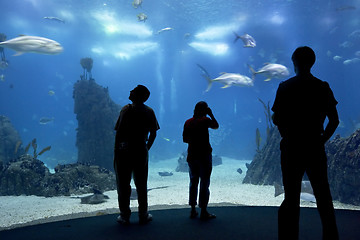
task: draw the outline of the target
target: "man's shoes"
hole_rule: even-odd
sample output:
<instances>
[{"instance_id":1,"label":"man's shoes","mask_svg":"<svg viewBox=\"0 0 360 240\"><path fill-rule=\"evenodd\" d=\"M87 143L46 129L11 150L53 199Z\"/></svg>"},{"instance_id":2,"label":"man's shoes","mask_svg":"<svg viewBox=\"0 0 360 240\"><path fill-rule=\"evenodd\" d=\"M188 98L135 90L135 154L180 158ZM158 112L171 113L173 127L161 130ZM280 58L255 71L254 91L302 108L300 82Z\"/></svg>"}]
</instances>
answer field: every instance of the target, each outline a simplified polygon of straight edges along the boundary
<instances>
[{"instance_id":1,"label":"man's shoes","mask_svg":"<svg viewBox=\"0 0 360 240\"><path fill-rule=\"evenodd\" d=\"M206 211L202 211L200 215L200 219L203 220L207 220L216 218L216 215L210 213Z\"/></svg>"},{"instance_id":2,"label":"man's shoes","mask_svg":"<svg viewBox=\"0 0 360 240\"><path fill-rule=\"evenodd\" d=\"M192 209L190 214L190 218L193 219L197 217L198 216L198 212L194 209Z\"/></svg>"},{"instance_id":3,"label":"man's shoes","mask_svg":"<svg viewBox=\"0 0 360 240\"><path fill-rule=\"evenodd\" d=\"M153 220L151 219L153 219L151 214L148 213L142 216L139 215L139 223L142 224L146 224L151 221Z\"/></svg>"},{"instance_id":4,"label":"man's shoes","mask_svg":"<svg viewBox=\"0 0 360 240\"><path fill-rule=\"evenodd\" d=\"M119 215L117 219L117 222L124 225L129 225L130 223L130 222L129 218L124 217L120 215Z\"/></svg>"}]
</instances>

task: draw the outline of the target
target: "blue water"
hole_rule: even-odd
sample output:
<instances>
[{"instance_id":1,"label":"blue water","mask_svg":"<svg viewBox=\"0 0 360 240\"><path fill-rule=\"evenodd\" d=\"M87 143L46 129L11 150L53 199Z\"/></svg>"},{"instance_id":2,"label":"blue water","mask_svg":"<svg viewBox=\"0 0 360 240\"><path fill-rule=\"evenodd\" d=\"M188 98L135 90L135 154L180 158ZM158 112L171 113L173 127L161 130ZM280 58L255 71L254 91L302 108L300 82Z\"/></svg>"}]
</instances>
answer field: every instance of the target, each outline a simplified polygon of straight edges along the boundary
<instances>
[{"instance_id":1,"label":"blue water","mask_svg":"<svg viewBox=\"0 0 360 240\"><path fill-rule=\"evenodd\" d=\"M258 69L268 62L275 62L286 66L293 75L291 55L295 48L301 45L310 45L317 53L317 61L313 69L313 74L329 82L338 101L338 111L342 122L336 133L346 136L353 132L360 121L359 91L360 87L359 75L360 61L355 60L345 65L347 59L360 58L354 54L360 50L360 36L352 33L360 28L360 1L310 1L280 0L274 1L212 0L144 0L142 6L135 9L129 0L80 1L76 0L1 0L0 5L0 32L6 34L8 40L21 34L46 37L58 41L65 49L60 55L43 55L31 53L15 56L13 50L4 49L10 67L0 71L6 78L0 84L0 113L9 117L25 144L37 137L39 148L51 145L52 149L39 158L50 165L76 162L77 152L75 145L77 122L73 109L74 103L72 96L73 85L84 71L79 63L81 58L90 57L94 60L92 75L97 83L108 88L111 98L120 105L128 104L128 92L138 84L144 84L151 90L151 96L147 103L155 110L161 127L151 153L151 159L156 160L177 156L188 147L182 142L182 130L184 121L191 116L196 102L200 100L206 100L220 124L220 130L211 131L211 140L215 154L241 159L251 159L256 152L255 131L259 127L264 140L266 132L266 121L263 107L258 98L272 105L279 82L286 79L274 79L264 83L265 76L257 75L253 87L233 87L222 89L220 83L214 83L210 91L206 93L207 83L196 64L203 65L214 79L222 72L239 73L251 77L247 63ZM257 40L256 48L243 48L241 40L234 43L233 31L241 35L247 32ZM41 117L53 117L54 121L45 125L38 124ZM148 17L147 22L139 22L136 16L144 12ZM63 19L65 23L44 19L45 15ZM213 44L209 49L198 49L199 44ZM173 29L155 34L166 26ZM48 95L49 90L56 92L53 96ZM334 60L334 56L340 56L340 60Z\"/></svg>"}]
</instances>

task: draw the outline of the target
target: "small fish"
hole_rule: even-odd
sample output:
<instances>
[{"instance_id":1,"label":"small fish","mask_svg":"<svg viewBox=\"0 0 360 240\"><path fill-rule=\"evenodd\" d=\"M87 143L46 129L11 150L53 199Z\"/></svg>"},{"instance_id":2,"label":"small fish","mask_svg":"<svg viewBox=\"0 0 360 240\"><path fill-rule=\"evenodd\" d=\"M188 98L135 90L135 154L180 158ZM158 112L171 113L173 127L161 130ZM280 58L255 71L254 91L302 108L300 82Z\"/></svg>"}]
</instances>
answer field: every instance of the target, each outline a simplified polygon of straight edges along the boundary
<instances>
[{"instance_id":1,"label":"small fish","mask_svg":"<svg viewBox=\"0 0 360 240\"><path fill-rule=\"evenodd\" d=\"M340 47L345 48L349 48L353 47L354 44L352 42L348 41L344 41L343 43L339 44Z\"/></svg>"},{"instance_id":2,"label":"small fish","mask_svg":"<svg viewBox=\"0 0 360 240\"><path fill-rule=\"evenodd\" d=\"M132 5L136 10L139 6L141 6L141 5L143 1L141 0L133 0Z\"/></svg>"},{"instance_id":3,"label":"small fish","mask_svg":"<svg viewBox=\"0 0 360 240\"><path fill-rule=\"evenodd\" d=\"M47 124L55 120L53 119L55 118L42 117L41 119L40 117L39 123L43 125Z\"/></svg>"},{"instance_id":4,"label":"small fish","mask_svg":"<svg viewBox=\"0 0 360 240\"><path fill-rule=\"evenodd\" d=\"M336 11L340 11L351 10L356 10L356 7L354 6L343 6L336 8Z\"/></svg>"},{"instance_id":5,"label":"small fish","mask_svg":"<svg viewBox=\"0 0 360 240\"><path fill-rule=\"evenodd\" d=\"M0 81L3 82L5 81L5 76L6 75L2 74L0 76Z\"/></svg>"},{"instance_id":6,"label":"small fish","mask_svg":"<svg viewBox=\"0 0 360 240\"><path fill-rule=\"evenodd\" d=\"M138 21L143 21L144 23L147 19L148 18L146 14L142 13L141 13L137 15Z\"/></svg>"},{"instance_id":7,"label":"small fish","mask_svg":"<svg viewBox=\"0 0 360 240\"><path fill-rule=\"evenodd\" d=\"M164 171L162 172L158 172L159 175L163 177L166 176L171 176L174 174L172 172L168 172Z\"/></svg>"},{"instance_id":8,"label":"small fish","mask_svg":"<svg viewBox=\"0 0 360 240\"><path fill-rule=\"evenodd\" d=\"M338 61L342 59L342 57L337 55L333 57L334 62L335 61Z\"/></svg>"},{"instance_id":9,"label":"small fish","mask_svg":"<svg viewBox=\"0 0 360 240\"><path fill-rule=\"evenodd\" d=\"M0 68L4 70L5 69L7 68L9 64L8 61L4 60L1 60L0 63Z\"/></svg>"},{"instance_id":10,"label":"small fish","mask_svg":"<svg viewBox=\"0 0 360 240\"><path fill-rule=\"evenodd\" d=\"M344 65L347 65L359 62L360 60L360 58L351 58L353 59L348 59L343 62Z\"/></svg>"},{"instance_id":11,"label":"small fish","mask_svg":"<svg viewBox=\"0 0 360 240\"><path fill-rule=\"evenodd\" d=\"M50 17L52 16L48 17L44 17L44 19L50 20L61 23L65 23L66 22L62 19L55 17Z\"/></svg>"},{"instance_id":12,"label":"small fish","mask_svg":"<svg viewBox=\"0 0 360 240\"><path fill-rule=\"evenodd\" d=\"M51 96L55 95L55 92L53 90L49 90L48 93L49 96Z\"/></svg>"},{"instance_id":13,"label":"small fish","mask_svg":"<svg viewBox=\"0 0 360 240\"><path fill-rule=\"evenodd\" d=\"M172 141L168 138L164 137L163 137L164 140L168 142Z\"/></svg>"},{"instance_id":14,"label":"small fish","mask_svg":"<svg viewBox=\"0 0 360 240\"><path fill-rule=\"evenodd\" d=\"M360 30L358 29L349 34L349 38L351 38L355 40L359 39L360 37Z\"/></svg>"},{"instance_id":15,"label":"small fish","mask_svg":"<svg viewBox=\"0 0 360 240\"><path fill-rule=\"evenodd\" d=\"M300 198L301 199L305 201L313 202L315 203L316 201L310 181L302 181L301 185L301 189ZM274 196L276 197L284 193L284 191L283 186L277 183L274 184L275 189L275 193Z\"/></svg>"},{"instance_id":16,"label":"small fish","mask_svg":"<svg viewBox=\"0 0 360 240\"><path fill-rule=\"evenodd\" d=\"M214 79L211 79L210 75L208 73L205 68L198 64L196 65L202 70L204 74L202 75L208 82L208 86L206 90L207 93L209 91L211 87L213 82L219 82L225 85L221 88L227 88L231 86L247 86L249 87L254 86L253 80L247 76L235 73L223 73L218 77Z\"/></svg>"},{"instance_id":17,"label":"small fish","mask_svg":"<svg viewBox=\"0 0 360 240\"><path fill-rule=\"evenodd\" d=\"M0 42L0 47L5 47L13 50L17 52L14 56L18 56L23 54L24 53L30 53L47 54L52 55L61 53L63 50L62 46L57 42L53 40L41 37L35 36L21 36L2 42Z\"/></svg>"},{"instance_id":18,"label":"small fish","mask_svg":"<svg viewBox=\"0 0 360 240\"><path fill-rule=\"evenodd\" d=\"M248 34L245 34L241 36L240 37L237 33L233 32L234 33L236 38L235 37L234 43L237 42L238 39L241 39L242 40L244 45L243 47L247 47L254 48L256 46L256 42L254 38Z\"/></svg>"},{"instance_id":19,"label":"small fish","mask_svg":"<svg viewBox=\"0 0 360 240\"><path fill-rule=\"evenodd\" d=\"M266 65L257 71L256 71L249 65L248 65L251 71L253 76L252 78L254 79L256 74L262 74L266 76L267 78L263 81L269 81L273 78L284 78L288 76L289 76L289 70L284 66L280 64L271 63L267 63Z\"/></svg>"},{"instance_id":20,"label":"small fish","mask_svg":"<svg viewBox=\"0 0 360 240\"><path fill-rule=\"evenodd\" d=\"M173 28L169 27L165 27L167 28L164 28L158 31L157 34L160 34L161 32L173 30Z\"/></svg>"}]
</instances>

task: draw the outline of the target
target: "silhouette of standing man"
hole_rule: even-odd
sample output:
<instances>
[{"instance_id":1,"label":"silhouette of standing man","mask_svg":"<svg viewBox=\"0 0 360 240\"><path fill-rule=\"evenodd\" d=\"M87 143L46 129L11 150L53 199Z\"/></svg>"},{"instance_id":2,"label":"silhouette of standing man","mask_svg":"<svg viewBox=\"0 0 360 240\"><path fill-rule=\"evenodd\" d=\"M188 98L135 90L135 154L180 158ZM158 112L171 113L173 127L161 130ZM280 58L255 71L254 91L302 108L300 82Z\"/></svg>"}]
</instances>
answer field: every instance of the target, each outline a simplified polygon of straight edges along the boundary
<instances>
[{"instance_id":1,"label":"silhouette of standing man","mask_svg":"<svg viewBox=\"0 0 360 240\"><path fill-rule=\"evenodd\" d=\"M274 113L273 118L274 123L278 128L282 138L280 145L281 153L281 165L285 197L278 211L278 227L279 239L293 240L298 238L299 232L300 196L302 179L305 172L310 180L314 193L323 228L323 239L338 239L338 234L333 205L327 175L327 159L324 146L325 142L333 135L339 123L338 115L336 107L337 102L327 82L320 80L312 75L310 71L314 63L316 58L315 54L311 48L304 46L296 49L292 55L292 59L296 76L280 83L272 109ZM326 116L329 120L324 131L324 123Z\"/></svg>"},{"instance_id":2,"label":"silhouette of standing man","mask_svg":"<svg viewBox=\"0 0 360 240\"><path fill-rule=\"evenodd\" d=\"M131 215L130 205L131 187L130 183L133 173L133 177L138 197L138 205L139 222L143 224L152 220L152 215L148 213L147 189L148 169L148 151L151 147L156 137L156 132L159 128L159 126L154 111L149 107L144 104L150 94L149 90L144 85L139 85L132 90L131 89L129 98L133 104L128 104L123 107L121 111L115 127L116 133L114 155L114 167L116 175L118 197L118 201L120 210L120 215L117 220L121 224L129 224L130 215Z\"/></svg>"},{"instance_id":3,"label":"silhouette of standing man","mask_svg":"<svg viewBox=\"0 0 360 240\"><path fill-rule=\"evenodd\" d=\"M199 179L200 179L200 183L199 206L201 209L200 219L206 220L217 217L207 211L207 207L210 193L209 189L211 172L212 172L212 149L209 140L209 135L208 128L217 129L219 125L214 116L211 110L205 101L201 101L196 104L193 117L187 120L184 125L183 136L183 141L188 144L188 151L187 160L189 167L190 184L189 191L189 204L191 208L190 218L195 218L198 214L196 210Z\"/></svg>"}]
</instances>

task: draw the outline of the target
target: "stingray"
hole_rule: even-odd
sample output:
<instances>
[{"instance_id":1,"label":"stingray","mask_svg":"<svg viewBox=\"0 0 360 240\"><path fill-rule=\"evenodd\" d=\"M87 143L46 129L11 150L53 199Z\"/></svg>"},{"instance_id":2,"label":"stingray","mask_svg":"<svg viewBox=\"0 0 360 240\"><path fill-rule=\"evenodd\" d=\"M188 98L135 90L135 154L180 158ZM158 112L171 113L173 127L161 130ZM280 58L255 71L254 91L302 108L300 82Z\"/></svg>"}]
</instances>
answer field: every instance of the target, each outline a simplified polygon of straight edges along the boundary
<instances>
[{"instance_id":1,"label":"stingray","mask_svg":"<svg viewBox=\"0 0 360 240\"><path fill-rule=\"evenodd\" d=\"M95 192L91 195L83 197L77 197L75 198L80 198L81 202L81 204L98 204L106 202L109 197L106 195L105 195L100 191L96 189L93 189L93 192Z\"/></svg>"},{"instance_id":2,"label":"stingray","mask_svg":"<svg viewBox=\"0 0 360 240\"><path fill-rule=\"evenodd\" d=\"M137 200L138 198L138 197L136 189L132 188L131 191L132 189L131 193L130 200ZM159 187L151 188L147 189L147 193L148 192L151 190L158 189L162 189L170 187L168 186L162 186L164 187Z\"/></svg>"},{"instance_id":3,"label":"stingray","mask_svg":"<svg viewBox=\"0 0 360 240\"><path fill-rule=\"evenodd\" d=\"M171 176L174 174L171 172L164 171L162 172L158 172L159 175L163 177L166 176Z\"/></svg>"},{"instance_id":4,"label":"stingray","mask_svg":"<svg viewBox=\"0 0 360 240\"><path fill-rule=\"evenodd\" d=\"M313 191L310 181L302 181L301 185L301 189L300 198L301 199L305 201L316 203L316 200ZM275 192L274 196L276 197L284 193L284 187L277 183L274 183L275 191Z\"/></svg>"}]
</instances>

